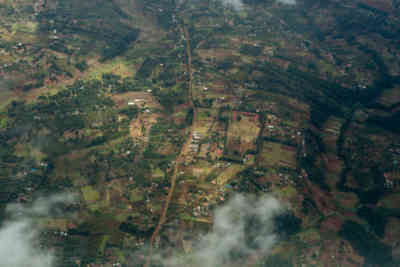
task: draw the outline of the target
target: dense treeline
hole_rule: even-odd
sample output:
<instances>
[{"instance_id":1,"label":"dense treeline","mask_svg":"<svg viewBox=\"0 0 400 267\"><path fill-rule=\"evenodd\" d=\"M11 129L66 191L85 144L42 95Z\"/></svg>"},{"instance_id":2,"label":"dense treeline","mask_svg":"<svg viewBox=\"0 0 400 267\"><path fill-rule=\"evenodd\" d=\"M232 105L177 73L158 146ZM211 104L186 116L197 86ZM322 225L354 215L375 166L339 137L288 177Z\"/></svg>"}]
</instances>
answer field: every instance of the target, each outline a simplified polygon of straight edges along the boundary
<instances>
[{"instance_id":1,"label":"dense treeline","mask_svg":"<svg viewBox=\"0 0 400 267\"><path fill-rule=\"evenodd\" d=\"M71 1L64 1L58 2L56 6L42 12L37 16L40 23L40 31L45 34L49 34L56 33L67 38L59 38L51 43L51 48L69 54L73 53L67 47L67 43L74 45L79 44L79 53L89 53L93 48L97 48L102 55L102 60L107 60L123 53L129 46L133 42L138 38L139 30L124 23L121 21L132 19L113 1L108 1L92 0L83 2L76 0ZM80 35L85 38L79 39L68 37L72 35ZM86 41L87 37L91 41Z\"/></svg>"},{"instance_id":2,"label":"dense treeline","mask_svg":"<svg viewBox=\"0 0 400 267\"><path fill-rule=\"evenodd\" d=\"M365 257L366 264L370 264L373 266L385 266L391 262L392 260L390 247L382 243L372 234L365 230L363 226L353 221L346 221L343 225L339 233L344 238L349 241L356 250L361 256Z\"/></svg>"},{"instance_id":3,"label":"dense treeline","mask_svg":"<svg viewBox=\"0 0 400 267\"><path fill-rule=\"evenodd\" d=\"M400 133L400 126L399 128L400 122L400 112L396 112L396 113L389 117L385 117L375 116L368 118L367 123L373 124L378 126L386 130L397 133Z\"/></svg>"},{"instance_id":4,"label":"dense treeline","mask_svg":"<svg viewBox=\"0 0 400 267\"><path fill-rule=\"evenodd\" d=\"M307 149L306 156L299 158L299 165L304 168L309 175L309 179L314 183L319 185L323 190L330 191L330 189L325 179L326 179L323 166L317 165L317 158L320 154L325 152L325 147L322 141L320 136L311 130L307 130L305 133L305 141L307 145Z\"/></svg>"},{"instance_id":5,"label":"dense treeline","mask_svg":"<svg viewBox=\"0 0 400 267\"><path fill-rule=\"evenodd\" d=\"M305 101L311 104L312 107L315 106L314 110L319 113L318 117L322 116L326 117L329 114L335 114L338 116L342 117L348 107L352 106L354 99L352 91L337 84L323 80L310 74L308 74L295 68L290 68L286 71L282 70L276 66L269 64L265 64L262 66L254 69L262 72L263 76L255 81L260 89L287 94Z\"/></svg>"}]
</instances>

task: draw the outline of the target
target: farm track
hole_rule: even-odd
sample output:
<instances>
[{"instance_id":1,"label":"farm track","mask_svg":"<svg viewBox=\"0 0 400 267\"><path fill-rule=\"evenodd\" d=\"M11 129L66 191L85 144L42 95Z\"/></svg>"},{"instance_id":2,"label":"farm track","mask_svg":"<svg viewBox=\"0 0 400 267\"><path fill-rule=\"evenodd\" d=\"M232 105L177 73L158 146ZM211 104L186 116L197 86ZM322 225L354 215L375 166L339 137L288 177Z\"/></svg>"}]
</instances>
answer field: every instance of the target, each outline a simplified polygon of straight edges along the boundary
<instances>
[{"instance_id":1,"label":"farm track","mask_svg":"<svg viewBox=\"0 0 400 267\"><path fill-rule=\"evenodd\" d=\"M193 96L192 87L193 75L191 61L191 57L190 36L188 31L186 27L181 28L182 32L183 31L186 41L187 67L187 71L189 75L188 90L189 94L188 99L189 105L193 111L193 117L192 124L190 128L189 137L185 143L182 147L180 152L176 160L173 173L171 177L170 186L165 204L163 208L159 222L156 227L150 239L149 246L149 251L144 267L149 267L151 262L152 255L153 249L153 244L155 239L158 235L162 227L166 220L169 205L173 196L176 185L176 183L179 167L184 161L185 157L185 152L190 143L192 134L194 129L194 122L196 121L196 117L197 112L195 107L193 103Z\"/></svg>"}]
</instances>

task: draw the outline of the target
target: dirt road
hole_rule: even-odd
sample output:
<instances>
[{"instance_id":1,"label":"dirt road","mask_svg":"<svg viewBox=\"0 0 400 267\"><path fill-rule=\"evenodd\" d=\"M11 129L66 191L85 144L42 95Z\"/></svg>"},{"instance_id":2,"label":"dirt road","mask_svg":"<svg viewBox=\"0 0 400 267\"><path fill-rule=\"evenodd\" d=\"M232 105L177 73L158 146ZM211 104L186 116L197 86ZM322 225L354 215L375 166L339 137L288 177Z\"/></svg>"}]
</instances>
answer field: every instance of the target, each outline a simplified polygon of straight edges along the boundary
<instances>
[{"instance_id":1,"label":"dirt road","mask_svg":"<svg viewBox=\"0 0 400 267\"><path fill-rule=\"evenodd\" d=\"M174 193L179 167L183 163L185 159L185 152L191 141L191 137L193 132L194 127L194 123L196 120L197 115L196 109L193 103L193 94L192 89L193 77L191 61L191 55L190 38L189 33L186 27L181 28L182 32L183 31L186 41L187 67L187 71L189 75L188 92L188 101L190 106L193 110L193 117L192 124L190 128L189 138L187 139L185 143L182 147L180 152L176 160L173 173L170 180L171 185L169 189L167 198L165 204L163 208L159 222L154 231L150 239L149 246L149 253L146 260L144 267L148 267L150 266L153 249L153 244L155 239L158 235L160 230L166 219L167 215L168 208Z\"/></svg>"}]
</instances>

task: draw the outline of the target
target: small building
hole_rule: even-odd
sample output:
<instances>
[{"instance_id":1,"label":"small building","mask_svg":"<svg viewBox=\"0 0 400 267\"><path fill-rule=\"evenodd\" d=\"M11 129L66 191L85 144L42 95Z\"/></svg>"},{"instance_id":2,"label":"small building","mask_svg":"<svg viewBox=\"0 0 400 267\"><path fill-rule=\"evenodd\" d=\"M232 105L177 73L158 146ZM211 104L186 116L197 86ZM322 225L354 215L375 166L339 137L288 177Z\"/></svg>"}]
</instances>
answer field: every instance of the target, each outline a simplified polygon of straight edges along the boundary
<instances>
[{"instance_id":1,"label":"small building","mask_svg":"<svg viewBox=\"0 0 400 267\"><path fill-rule=\"evenodd\" d=\"M197 152L199 148L199 145L197 144L192 143L189 147L192 152Z\"/></svg>"}]
</instances>

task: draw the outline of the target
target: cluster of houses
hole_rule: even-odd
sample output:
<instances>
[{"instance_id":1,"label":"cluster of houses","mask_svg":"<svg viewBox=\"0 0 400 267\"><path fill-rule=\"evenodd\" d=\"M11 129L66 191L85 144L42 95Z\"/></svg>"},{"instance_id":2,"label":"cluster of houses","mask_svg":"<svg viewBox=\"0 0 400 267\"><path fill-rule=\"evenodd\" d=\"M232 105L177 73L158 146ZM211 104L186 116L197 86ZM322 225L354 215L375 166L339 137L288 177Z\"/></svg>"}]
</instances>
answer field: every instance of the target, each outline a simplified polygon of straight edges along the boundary
<instances>
[{"instance_id":1,"label":"cluster of houses","mask_svg":"<svg viewBox=\"0 0 400 267\"><path fill-rule=\"evenodd\" d=\"M221 168L226 168L232 165L232 163L230 162L218 162L216 165L216 167Z\"/></svg>"},{"instance_id":2,"label":"cluster of houses","mask_svg":"<svg viewBox=\"0 0 400 267\"><path fill-rule=\"evenodd\" d=\"M199 151L200 140L201 138L201 134L195 131L193 131L192 135L192 139L190 144L189 147L191 152L195 153Z\"/></svg>"},{"instance_id":3,"label":"cluster of houses","mask_svg":"<svg viewBox=\"0 0 400 267\"><path fill-rule=\"evenodd\" d=\"M226 188L229 188L230 188L230 185L224 185L227 187L225 188L223 187L217 189L217 197L216 199L217 203L220 203L225 201L226 196L227 192L226 193Z\"/></svg>"},{"instance_id":4,"label":"cluster of houses","mask_svg":"<svg viewBox=\"0 0 400 267\"><path fill-rule=\"evenodd\" d=\"M192 208L191 213L194 217L206 217L210 215L210 207L214 204L210 204L209 201L215 197L215 201L218 203L221 203L225 201L227 196L227 189L231 188L231 185L225 185L225 187L220 187L216 189L216 195L214 195L210 200L210 197L206 197L207 194L201 190L200 190L196 193L200 194L200 201L203 203L200 205L198 205ZM215 184L215 180L211 183Z\"/></svg>"},{"instance_id":5,"label":"cluster of houses","mask_svg":"<svg viewBox=\"0 0 400 267\"><path fill-rule=\"evenodd\" d=\"M141 104L144 109L143 111L146 113L151 113L151 109L146 105L146 99L136 98L138 99L129 100L127 104L129 105L127 106L139 106ZM148 92L150 91L151 93L151 90L148 90Z\"/></svg>"},{"instance_id":6,"label":"cluster of houses","mask_svg":"<svg viewBox=\"0 0 400 267\"><path fill-rule=\"evenodd\" d=\"M45 8L45 4L46 4L45 0L40 0L34 3L34 7L35 15L39 15L37 14L39 13Z\"/></svg>"},{"instance_id":7,"label":"cluster of houses","mask_svg":"<svg viewBox=\"0 0 400 267\"><path fill-rule=\"evenodd\" d=\"M68 235L69 234L65 231L54 231L54 235L56 236L67 237Z\"/></svg>"},{"instance_id":8,"label":"cluster of houses","mask_svg":"<svg viewBox=\"0 0 400 267\"><path fill-rule=\"evenodd\" d=\"M143 237L139 237L139 239L138 237L135 243L135 246L138 247L142 247L144 245L145 239Z\"/></svg>"},{"instance_id":9,"label":"cluster of houses","mask_svg":"<svg viewBox=\"0 0 400 267\"><path fill-rule=\"evenodd\" d=\"M289 185L287 184L295 185L295 182L292 176L288 174L285 174L279 173L280 184L283 185Z\"/></svg>"},{"instance_id":10,"label":"cluster of houses","mask_svg":"<svg viewBox=\"0 0 400 267\"><path fill-rule=\"evenodd\" d=\"M394 186L394 182L389 175L385 173L384 175L385 179L384 184L384 188L388 189L392 189Z\"/></svg>"},{"instance_id":11,"label":"cluster of houses","mask_svg":"<svg viewBox=\"0 0 400 267\"><path fill-rule=\"evenodd\" d=\"M400 188L400 172L398 169L397 171L390 173L384 173L384 187L387 189L391 189Z\"/></svg>"},{"instance_id":12,"label":"cluster of houses","mask_svg":"<svg viewBox=\"0 0 400 267\"><path fill-rule=\"evenodd\" d=\"M208 205L203 205L205 206L198 206L193 208L192 215L195 217L201 216L205 216L205 217L209 215L209 210Z\"/></svg>"},{"instance_id":13,"label":"cluster of houses","mask_svg":"<svg viewBox=\"0 0 400 267\"><path fill-rule=\"evenodd\" d=\"M399 145L389 148L389 151L392 152L393 155L400 155L400 145Z\"/></svg>"},{"instance_id":14,"label":"cluster of houses","mask_svg":"<svg viewBox=\"0 0 400 267\"><path fill-rule=\"evenodd\" d=\"M144 105L145 103L145 99L134 99L129 101L128 102L128 106L131 106L138 105L143 102Z\"/></svg>"},{"instance_id":15,"label":"cluster of houses","mask_svg":"<svg viewBox=\"0 0 400 267\"><path fill-rule=\"evenodd\" d=\"M263 134L266 137L274 138L278 138L283 141L285 140L287 142L294 144L300 144L300 143L302 139L302 132L297 129L294 127L282 124L280 119L274 115L272 114L268 114L267 117L265 128Z\"/></svg>"}]
</instances>

